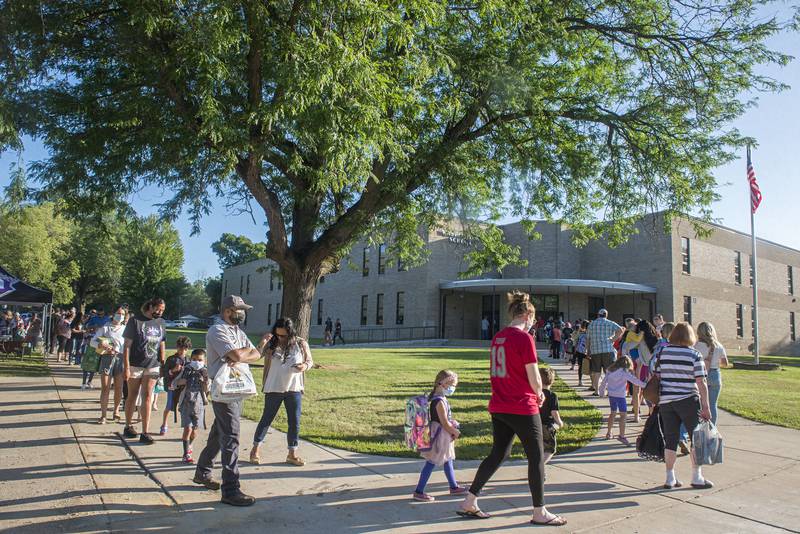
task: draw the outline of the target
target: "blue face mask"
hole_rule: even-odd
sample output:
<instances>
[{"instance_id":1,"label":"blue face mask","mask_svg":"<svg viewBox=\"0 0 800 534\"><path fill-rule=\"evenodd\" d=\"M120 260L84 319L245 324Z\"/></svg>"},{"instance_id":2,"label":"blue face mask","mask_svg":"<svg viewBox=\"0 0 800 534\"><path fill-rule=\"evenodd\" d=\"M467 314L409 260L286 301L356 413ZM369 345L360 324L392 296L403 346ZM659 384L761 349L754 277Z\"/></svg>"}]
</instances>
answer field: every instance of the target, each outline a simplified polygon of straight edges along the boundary
<instances>
[{"instance_id":1,"label":"blue face mask","mask_svg":"<svg viewBox=\"0 0 800 534\"><path fill-rule=\"evenodd\" d=\"M449 396L453 395L456 389L457 388L453 385L451 385L444 389L444 392L445 396Z\"/></svg>"}]
</instances>

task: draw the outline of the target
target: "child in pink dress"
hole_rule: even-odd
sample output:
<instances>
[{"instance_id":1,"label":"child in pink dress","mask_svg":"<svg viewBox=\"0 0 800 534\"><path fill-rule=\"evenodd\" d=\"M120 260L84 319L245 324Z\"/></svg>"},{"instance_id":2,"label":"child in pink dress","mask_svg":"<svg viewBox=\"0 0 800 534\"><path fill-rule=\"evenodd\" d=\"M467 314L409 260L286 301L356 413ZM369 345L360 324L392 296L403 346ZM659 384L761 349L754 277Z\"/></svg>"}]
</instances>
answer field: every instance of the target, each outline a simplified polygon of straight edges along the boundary
<instances>
[{"instance_id":1,"label":"child in pink dress","mask_svg":"<svg viewBox=\"0 0 800 534\"><path fill-rule=\"evenodd\" d=\"M412 496L415 501L431 502L436 499L432 496L425 493L425 487L433 471L436 466L443 466L450 488L450 495L463 495L468 491L456 481L453 463L455 457L454 442L460 435L458 422L453 419L449 404L446 398L454 393L458 382L458 377L453 371L443 370L437 374L433 390L429 396L431 449L420 453L426 462L421 472L418 484Z\"/></svg>"}]
</instances>

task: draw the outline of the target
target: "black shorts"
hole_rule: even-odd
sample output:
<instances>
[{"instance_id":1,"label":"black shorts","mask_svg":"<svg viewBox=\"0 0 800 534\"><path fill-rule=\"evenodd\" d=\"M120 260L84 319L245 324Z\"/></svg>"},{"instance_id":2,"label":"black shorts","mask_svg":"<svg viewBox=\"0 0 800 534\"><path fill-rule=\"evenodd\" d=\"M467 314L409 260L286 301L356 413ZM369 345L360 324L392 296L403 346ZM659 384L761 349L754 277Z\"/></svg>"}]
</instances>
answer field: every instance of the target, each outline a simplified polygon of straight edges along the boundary
<instances>
[{"instance_id":1,"label":"black shorts","mask_svg":"<svg viewBox=\"0 0 800 534\"><path fill-rule=\"evenodd\" d=\"M602 371L606 371L610 367L614 360L613 353L599 353L597 354L592 354L590 362L590 370L594 373L598 373Z\"/></svg>"},{"instance_id":2,"label":"black shorts","mask_svg":"<svg viewBox=\"0 0 800 534\"><path fill-rule=\"evenodd\" d=\"M66 345L68 340L69 339L63 336L59 335L57 337L58 348L58 352L65 352L66 350Z\"/></svg>"},{"instance_id":3,"label":"black shorts","mask_svg":"<svg viewBox=\"0 0 800 534\"><path fill-rule=\"evenodd\" d=\"M555 454L557 447L557 441L556 436L557 432L552 426L548 425L542 425L543 445L543 449L545 453Z\"/></svg>"},{"instance_id":4,"label":"black shorts","mask_svg":"<svg viewBox=\"0 0 800 534\"><path fill-rule=\"evenodd\" d=\"M688 398L663 404L659 404L659 409L666 450L676 451L680 437L680 426L682 422L686 429L691 440L693 432L699 421L699 414L701 407L700 401L698 396L693 396Z\"/></svg>"}]
</instances>

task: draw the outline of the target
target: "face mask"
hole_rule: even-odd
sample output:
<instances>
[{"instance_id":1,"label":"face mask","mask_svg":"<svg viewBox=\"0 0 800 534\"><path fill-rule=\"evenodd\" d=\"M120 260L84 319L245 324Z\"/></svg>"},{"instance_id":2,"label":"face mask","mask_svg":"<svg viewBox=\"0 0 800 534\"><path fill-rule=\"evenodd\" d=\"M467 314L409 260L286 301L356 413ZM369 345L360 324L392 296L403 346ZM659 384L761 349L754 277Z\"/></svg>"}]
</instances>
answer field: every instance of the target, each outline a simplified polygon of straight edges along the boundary
<instances>
[{"instance_id":1,"label":"face mask","mask_svg":"<svg viewBox=\"0 0 800 534\"><path fill-rule=\"evenodd\" d=\"M158 319L162 317L162 312L152 312L151 315L153 319Z\"/></svg>"},{"instance_id":2,"label":"face mask","mask_svg":"<svg viewBox=\"0 0 800 534\"><path fill-rule=\"evenodd\" d=\"M444 392L445 396L449 396L453 395L456 389L457 388L453 385L451 385L446 388L445 388Z\"/></svg>"},{"instance_id":3,"label":"face mask","mask_svg":"<svg viewBox=\"0 0 800 534\"><path fill-rule=\"evenodd\" d=\"M231 315L230 320L234 325L237 325L245 321L246 316L246 313L242 310L237 310Z\"/></svg>"},{"instance_id":4,"label":"face mask","mask_svg":"<svg viewBox=\"0 0 800 534\"><path fill-rule=\"evenodd\" d=\"M116 314L113 316L113 320L119 323L122 323L124 320L124 315L120 314Z\"/></svg>"}]
</instances>

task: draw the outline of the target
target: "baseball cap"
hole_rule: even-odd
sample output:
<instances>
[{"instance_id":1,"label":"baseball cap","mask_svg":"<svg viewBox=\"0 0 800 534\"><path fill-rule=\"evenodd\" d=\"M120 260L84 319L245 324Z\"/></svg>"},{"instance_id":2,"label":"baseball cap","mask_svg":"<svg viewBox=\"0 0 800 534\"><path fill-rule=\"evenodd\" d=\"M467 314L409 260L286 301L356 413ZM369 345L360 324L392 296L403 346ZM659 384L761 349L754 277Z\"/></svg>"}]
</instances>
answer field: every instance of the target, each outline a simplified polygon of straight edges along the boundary
<instances>
[{"instance_id":1,"label":"baseball cap","mask_svg":"<svg viewBox=\"0 0 800 534\"><path fill-rule=\"evenodd\" d=\"M235 308L233 309L248 310L254 307L245 303L243 299L239 296L235 295L228 295L223 299L222 304L222 309Z\"/></svg>"},{"instance_id":2,"label":"baseball cap","mask_svg":"<svg viewBox=\"0 0 800 534\"><path fill-rule=\"evenodd\" d=\"M608 312L607 309L603 308L598 311L598 316L608 316Z\"/></svg>"}]
</instances>

